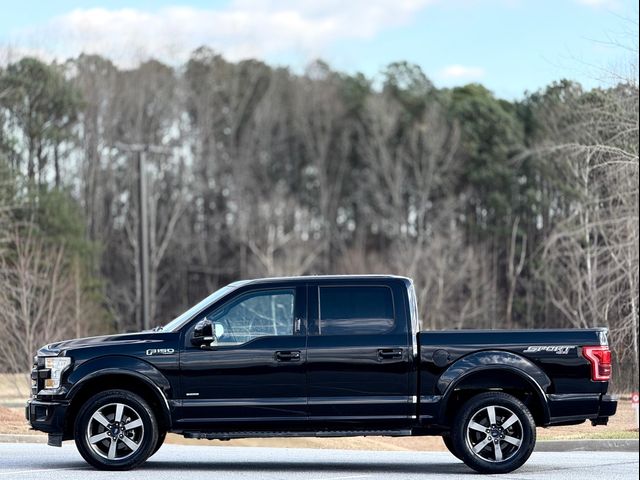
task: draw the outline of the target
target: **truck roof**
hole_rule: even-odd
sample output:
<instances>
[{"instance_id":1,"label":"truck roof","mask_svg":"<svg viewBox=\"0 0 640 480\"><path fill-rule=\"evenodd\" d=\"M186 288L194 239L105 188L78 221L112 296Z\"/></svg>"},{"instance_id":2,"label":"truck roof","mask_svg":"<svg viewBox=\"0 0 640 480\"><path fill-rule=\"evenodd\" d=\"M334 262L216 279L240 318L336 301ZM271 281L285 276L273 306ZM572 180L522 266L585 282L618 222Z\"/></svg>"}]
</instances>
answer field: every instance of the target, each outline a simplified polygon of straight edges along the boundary
<instances>
[{"instance_id":1,"label":"truck roof","mask_svg":"<svg viewBox=\"0 0 640 480\"><path fill-rule=\"evenodd\" d=\"M402 280L406 282L411 282L410 278L401 276L384 274L361 274L357 275L315 275L301 276L279 277L270 277L242 280L231 283L232 286L241 286L253 284L263 284L287 282L326 281L364 280L379 279L395 279Z\"/></svg>"}]
</instances>

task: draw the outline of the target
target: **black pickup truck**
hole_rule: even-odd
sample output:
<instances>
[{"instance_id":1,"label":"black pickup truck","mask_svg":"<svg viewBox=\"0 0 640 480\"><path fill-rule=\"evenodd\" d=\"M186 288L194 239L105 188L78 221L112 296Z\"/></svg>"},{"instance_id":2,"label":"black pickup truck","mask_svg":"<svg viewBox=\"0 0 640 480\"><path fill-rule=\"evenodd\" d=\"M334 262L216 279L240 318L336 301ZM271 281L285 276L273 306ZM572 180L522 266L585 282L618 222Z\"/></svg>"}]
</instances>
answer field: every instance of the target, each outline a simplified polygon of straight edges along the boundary
<instances>
[{"instance_id":1,"label":"black pickup truck","mask_svg":"<svg viewBox=\"0 0 640 480\"><path fill-rule=\"evenodd\" d=\"M420 332L414 288L411 279L392 276L317 276L239 281L223 287L163 327L139 333L70 340L47 345L38 351L32 370L32 396L26 407L26 417L34 429L49 433L49 445L60 446L62 441L73 439L85 460L98 469L121 470L137 467L159 449L169 431L193 438L224 440L249 437L441 436L450 452L479 473L507 473L521 466L531 454L536 442L536 426L571 425L590 420L593 425L603 425L616 411L617 401L607 394L612 365L605 329L453 331Z\"/></svg>"}]
</instances>

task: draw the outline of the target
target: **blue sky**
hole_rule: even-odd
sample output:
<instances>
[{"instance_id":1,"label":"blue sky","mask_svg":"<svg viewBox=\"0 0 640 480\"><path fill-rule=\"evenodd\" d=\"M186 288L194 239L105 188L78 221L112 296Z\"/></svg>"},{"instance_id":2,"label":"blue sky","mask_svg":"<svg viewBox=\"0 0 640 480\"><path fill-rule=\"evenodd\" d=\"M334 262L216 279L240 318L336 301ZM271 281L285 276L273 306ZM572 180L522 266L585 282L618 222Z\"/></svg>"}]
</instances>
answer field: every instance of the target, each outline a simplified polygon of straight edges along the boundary
<instances>
[{"instance_id":1,"label":"blue sky","mask_svg":"<svg viewBox=\"0 0 640 480\"><path fill-rule=\"evenodd\" d=\"M610 82L605 72L617 69L627 61L628 52L611 44L618 42L637 46L637 8L634 2L626 0L234 0L217 1L113 0L92 1L0 0L0 44L6 52L4 62L24 53L38 54L47 59L69 57L85 51L107 55L126 68L151 55L178 66L195 46L206 43L232 60L254 57L299 71L313 58L321 57L337 69L351 73L360 71L373 78L388 63L401 60L417 63L438 86L453 86L475 81L481 82L501 97L517 98L560 78L571 78L590 88Z\"/></svg>"}]
</instances>

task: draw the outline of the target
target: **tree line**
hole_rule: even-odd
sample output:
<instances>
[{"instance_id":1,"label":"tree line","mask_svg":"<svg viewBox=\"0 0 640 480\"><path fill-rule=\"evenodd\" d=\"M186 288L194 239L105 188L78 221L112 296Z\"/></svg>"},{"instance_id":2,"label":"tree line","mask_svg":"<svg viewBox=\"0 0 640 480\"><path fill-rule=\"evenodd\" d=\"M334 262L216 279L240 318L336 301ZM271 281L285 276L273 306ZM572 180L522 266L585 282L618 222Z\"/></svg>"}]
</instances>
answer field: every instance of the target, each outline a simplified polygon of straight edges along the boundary
<instances>
[{"instance_id":1,"label":"tree line","mask_svg":"<svg viewBox=\"0 0 640 480\"><path fill-rule=\"evenodd\" d=\"M147 146L151 311L152 324L162 324L211 291L235 279L268 276L334 273L394 273L414 278L423 329L498 328L608 327L619 368L615 381L620 390L638 385L638 84L635 78L608 88L587 89L564 79L514 101L501 100L480 84L437 89L418 66L402 62L389 65L376 79L340 73L318 60L300 74L252 60L233 63L202 47L185 64L175 68L151 59L127 71L101 56L83 55L60 64L25 57L0 69L0 330L4 368L26 372L36 345L55 338L136 329L140 322L140 279L136 163L128 145Z\"/></svg>"}]
</instances>

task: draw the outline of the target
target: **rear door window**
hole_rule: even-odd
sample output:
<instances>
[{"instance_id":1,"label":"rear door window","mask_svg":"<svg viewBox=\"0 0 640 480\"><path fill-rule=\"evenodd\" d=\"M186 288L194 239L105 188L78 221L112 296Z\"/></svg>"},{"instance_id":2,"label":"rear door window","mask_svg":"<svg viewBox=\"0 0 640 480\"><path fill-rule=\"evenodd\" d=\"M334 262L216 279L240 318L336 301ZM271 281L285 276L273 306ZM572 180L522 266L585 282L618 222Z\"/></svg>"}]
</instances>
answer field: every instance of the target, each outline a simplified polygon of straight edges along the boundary
<instances>
[{"instance_id":1,"label":"rear door window","mask_svg":"<svg viewBox=\"0 0 640 480\"><path fill-rule=\"evenodd\" d=\"M392 290L385 286L330 286L319 288L319 314L318 333L323 336L332 335L370 335L383 334L393 330L395 323Z\"/></svg>"}]
</instances>

